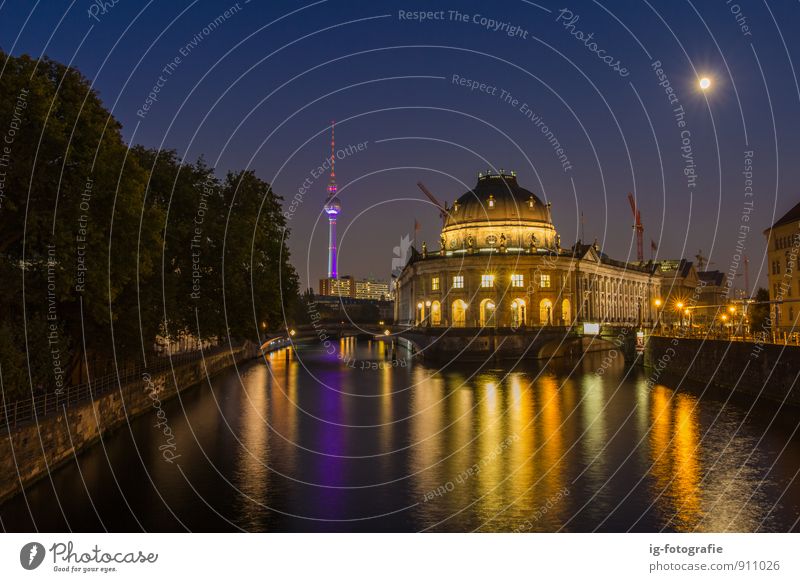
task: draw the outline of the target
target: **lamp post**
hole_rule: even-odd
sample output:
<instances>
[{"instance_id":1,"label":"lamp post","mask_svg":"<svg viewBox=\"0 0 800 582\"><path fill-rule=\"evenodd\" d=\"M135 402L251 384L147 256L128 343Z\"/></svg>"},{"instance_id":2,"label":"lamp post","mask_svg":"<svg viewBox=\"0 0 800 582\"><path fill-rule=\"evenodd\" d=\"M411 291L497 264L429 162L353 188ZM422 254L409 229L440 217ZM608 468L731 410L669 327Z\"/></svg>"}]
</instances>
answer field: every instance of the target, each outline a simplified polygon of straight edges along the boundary
<instances>
[{"instance_id":1,"label":"lamp post","mask_svg":"<svg viewBox=\"0 0 800 582\"><path fill-rule=\"evenodd\" d=\"M735 323L735 318L736 310L735 306L731 305L728 308L728 312L730 313L731 323L731 332L730 334L732 338L733 336L734 329Z\"/></svg>"},{"instance_id":2,"label":"lamp post","mask_svg":"<svg viewBox=\"0 0 800 582\"><path fill-rule=\"evenodd\" d=\"M661 299L657 298L654 302L656 309L656 325L659 331L661 330L661 313L660 309L663 303Z\"/></svg>"},{"instance_id":3,"label":"lamp post","mask_svg":"<svg viewBox=\"0 0 800 582\"><path fill-rule=\"evenodd\" d=\"M683 302L678 301L676 304L676 309L678 310L679 314L679 327L682 328L683 326L683 310L684 306Z\"/></svg>"}]
</instances>

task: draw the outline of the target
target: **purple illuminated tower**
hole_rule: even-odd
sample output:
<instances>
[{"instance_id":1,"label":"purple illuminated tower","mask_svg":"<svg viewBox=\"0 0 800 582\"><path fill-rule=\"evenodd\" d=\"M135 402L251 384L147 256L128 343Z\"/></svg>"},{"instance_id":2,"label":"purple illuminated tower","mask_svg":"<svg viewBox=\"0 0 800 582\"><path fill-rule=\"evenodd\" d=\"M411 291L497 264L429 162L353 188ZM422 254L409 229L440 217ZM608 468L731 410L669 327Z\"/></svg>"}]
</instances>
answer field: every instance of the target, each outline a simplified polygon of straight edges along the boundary
<instances>
[{"instance_id":1,"label":"purple illuminated tower","mask_svg":"<svg viewBox=\"0 0 800 582\"><path fill-rule=\"evenodd\" d=\"M335 138L334 133L335 121L332 121L331 136L331 152L330 161L331 169L330 178L328 186L328 196L324 208L329 220L328 266L328 278L338 279L337 254L336 219L341 210L341 205L340 201L336 195L337 191L337 187L334 168L335 164Z\"/></svg>"}]
</instances>

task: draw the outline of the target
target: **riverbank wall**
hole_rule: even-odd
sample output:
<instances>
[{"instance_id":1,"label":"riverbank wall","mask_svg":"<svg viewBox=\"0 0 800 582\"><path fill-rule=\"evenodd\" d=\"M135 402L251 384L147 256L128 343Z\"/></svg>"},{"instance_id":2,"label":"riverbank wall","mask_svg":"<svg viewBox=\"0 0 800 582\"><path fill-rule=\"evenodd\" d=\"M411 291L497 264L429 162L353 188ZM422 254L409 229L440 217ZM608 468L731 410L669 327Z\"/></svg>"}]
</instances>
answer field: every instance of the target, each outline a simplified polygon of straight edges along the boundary
<instances>
[{"instance_id":1,"label":"riverbank wall","mask_svg":"<svg viewBox=\"0 0 800 582\"><path fill-rule=\"evenodd\" d=\"M642 361L649 372L648 376L653 383L666 380L673 382L684 379L697 384L707 385L728 392L732 391L751 398L755 397L800 406L800 347L780 344L761 344L750 342L662 337L652 336L648 338Z\"/></svg>"},{"instance_id":2,"label":"riverbank wall","mask_svg":"<svg viewBox=\"0 0 800 582\"><path fill-rule=\"evenodd\" d=\"M242 346L229 349L161 372L149 374L145 371L140 379L125 384L116 389L84 402L74 403L57 412L20 425L0 437L0 503L22 491L25 487L45 477L52 471L101 439L105 434L126 424L134 417L150 412L161 413L161 403L203 382L230 367L256 357L259 353L257 345L248 342Z\"/></svg>"},{"instance_id":3,"label":"riverbank wall","mask_svg":"<svg viewBox=\"0 0 800 582\"><path fill-rule=\"evenodd\" d=\"M584 353L610 350L625 347L625 342L617 341L616 337L580 336L575 334L571 328L550 326L545 328L518 329L514 330L499 328L448 328L445 333L435 329L427 332L422 330L410 330L402 332L399 344L411 352L414 357L421 358L435 362L448 362L455 361L478 362L490 360L517 360L522 358L544 360L562 357L577 357ZM631 342L629 351L633 353L634 346Z\"/></svg>"}]
</instances>

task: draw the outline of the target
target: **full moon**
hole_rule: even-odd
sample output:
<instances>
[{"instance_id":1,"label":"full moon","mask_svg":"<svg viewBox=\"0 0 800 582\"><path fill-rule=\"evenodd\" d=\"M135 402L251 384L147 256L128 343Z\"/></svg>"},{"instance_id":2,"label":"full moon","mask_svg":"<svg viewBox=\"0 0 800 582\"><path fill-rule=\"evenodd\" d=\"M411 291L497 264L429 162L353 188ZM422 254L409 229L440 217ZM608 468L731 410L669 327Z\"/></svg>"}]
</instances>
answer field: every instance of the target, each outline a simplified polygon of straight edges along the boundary
<instances>
[{"instance_id":1,"label":"full moon","mask_svg":"<svg viewBox=\"0 0 800 582\"><path fill-rule=\"evenodd\" d=\"M711 85L711 81L708 77L704 77L699 80L699 87L703 90L707 90Z\"/></svg>"}]
</instances>

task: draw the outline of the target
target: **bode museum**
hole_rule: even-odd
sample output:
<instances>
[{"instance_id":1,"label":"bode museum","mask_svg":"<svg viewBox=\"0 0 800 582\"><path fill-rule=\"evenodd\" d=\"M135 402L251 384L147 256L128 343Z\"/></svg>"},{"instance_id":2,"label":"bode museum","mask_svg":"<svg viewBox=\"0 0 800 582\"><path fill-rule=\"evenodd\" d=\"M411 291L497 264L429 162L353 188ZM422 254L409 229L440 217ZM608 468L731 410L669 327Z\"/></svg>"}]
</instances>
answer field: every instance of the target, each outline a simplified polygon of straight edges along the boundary
<instances>
[{"instance_id":1,"label":"bode museum","mask_svg":"<svg viewBox=\"0 0 800 582\"><path fill-rule=\"evenodd\" d=\"M453 327L484 327L564 326L579 322L596 322L652 326L661 315L661 321L684 321L683 306L686 301L688 322L703 304L712 305L720 299L720 279L717 272L697 273L689 261L626 262L610 259L594 244L576 243L564 249L551 217L550 206L518 184L515 173L502 171L480 174L476 186L456 200L447 210L438 249L415 249L396 281L395 320L398 324ZM680 313L671 313L677 303ZM689 304L696 312L688 314Z\"/></svg>"}]
</instances>

